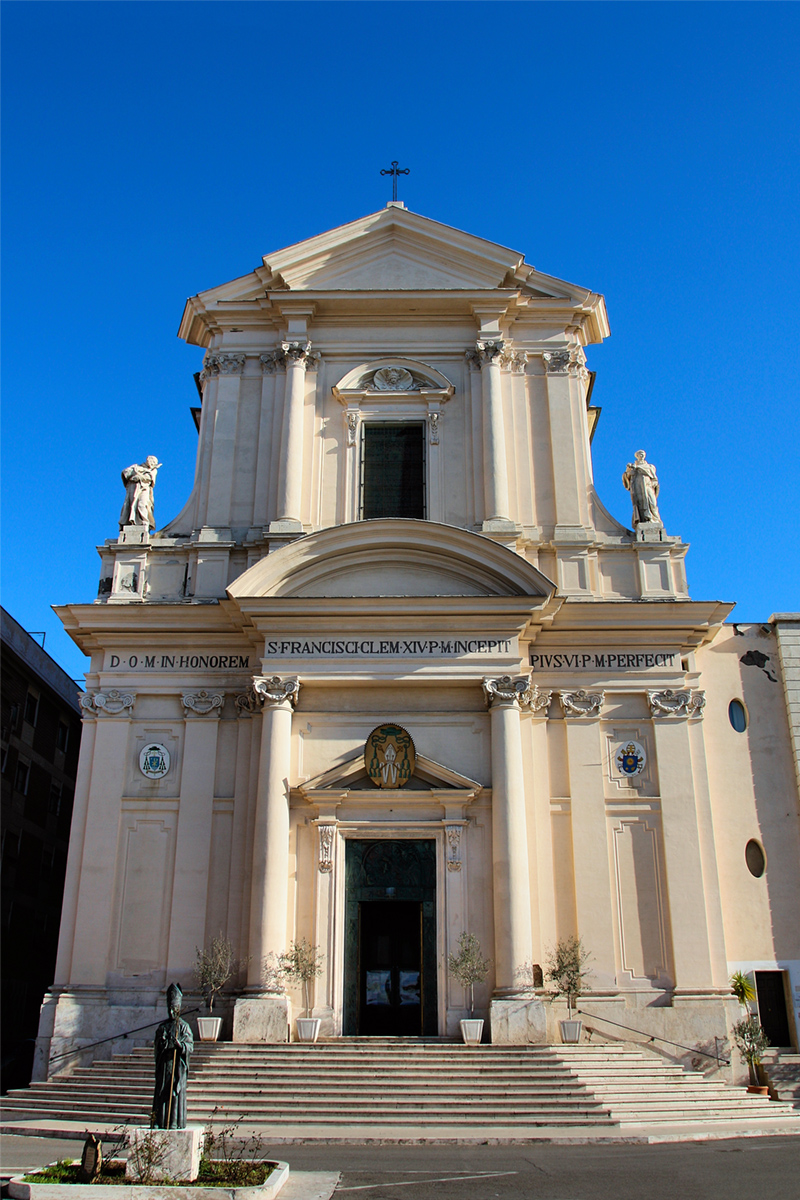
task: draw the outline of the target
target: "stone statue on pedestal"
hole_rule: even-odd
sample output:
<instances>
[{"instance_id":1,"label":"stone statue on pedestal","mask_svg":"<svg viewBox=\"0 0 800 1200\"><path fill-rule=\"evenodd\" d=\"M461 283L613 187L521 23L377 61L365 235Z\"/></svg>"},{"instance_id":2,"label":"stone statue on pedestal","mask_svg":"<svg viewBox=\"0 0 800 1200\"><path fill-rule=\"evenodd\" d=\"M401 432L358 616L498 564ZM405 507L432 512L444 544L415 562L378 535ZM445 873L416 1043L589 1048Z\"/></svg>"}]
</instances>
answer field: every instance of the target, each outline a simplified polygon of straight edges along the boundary
<instances>
[{"instance_id":1,"label":"stone statue on pedestal","mask_svg":"<svg viewBox=\"0 0 800 1200\"><path fill-rule=\"evenodd\" d=\"M635 463L628 463L622 478L623 485L630 492L633 505L633 526L643 524L662 524L657 504L659 485L654 465L647 462L645 450L638 450L635 454Z\"/></svg>"},{"instance_id":2,"label":"stone statue on pedestal","mask_svg":"<svg viewBox=\"0 0 800 1200\"><path fill-rule=\"evenodd\" d=\"M143 464L134 464L123 470L120 476L127 492L119 520L120 529L127 525L145 526L149 530L155 530L154 511L154 490L157 472L162 465L154 455L148 455Z\"/></svg>"},{"instance_id":3,"label":"stone statue on pedestal","mask_svg":"<svg viewBox=\"0 0 800 1200\"><path fill-rule=\"evenodd\" d=\"M182 991L179 985L171 984L167 991L168 1019L159 1025L154 1039L155 1075L152 1127L158 1129L186 1129L186 1104L189 1057L193 1049L193 1037L190 1027L180 1016L182 1004Z\"/></svg>"}]
</instances>

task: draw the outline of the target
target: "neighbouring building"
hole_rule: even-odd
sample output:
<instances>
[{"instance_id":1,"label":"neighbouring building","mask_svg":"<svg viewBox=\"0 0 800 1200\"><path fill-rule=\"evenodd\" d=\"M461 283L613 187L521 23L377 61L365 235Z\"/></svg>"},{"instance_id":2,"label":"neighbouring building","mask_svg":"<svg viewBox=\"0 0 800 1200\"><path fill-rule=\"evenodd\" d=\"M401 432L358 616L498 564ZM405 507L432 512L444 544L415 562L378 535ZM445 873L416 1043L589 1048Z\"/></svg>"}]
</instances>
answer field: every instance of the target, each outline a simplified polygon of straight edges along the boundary
<instances>
[{"instance_id":1,"label":"neighbouring building","mask_svg":"<svg viewBox=\"0 0 800 1200\"><path fill-rule=\"evenodd\" d=\"M578 934L593 957L590 988L581 1005L599 1032L629 1027L706 1050L721 1046L738 1014L727 980L734 969L755 973L762 1019L776 1042L796 1045L800 981L800 816L798 802L798 616L785 613L762 625L726 625L732 604L688 596L684 542L661 523L656 472L632 436L619 467L634 503L630 529L611 517L592 485L591 441L597 420L585 350L609 335L604 297L531 268L519 253L388 204L382 211L267 256L254 271L188 300L179 336L204 350L196 482L184 509L158 532L151 531L158 435L144 437L141 462L127 469L120 532L104 544L98 599L57 609L66 628L92 661L83 703L84 732L56 976L41 1014L39 1074L65 1052L159 1018L170 980L191 991L195 949L222 932L249 961L230 1000L227 1034L239 1040L284 1041L302 1002L269 969L292 942L305 938L325 954L311 1000L324 1034L454 1034L467 998L446 967L463 931L476 935L493 968L475 998L495 1042L555 1040L562 1006L548 1002L539 974L555 941Z\"/></svg>"},{"instance_id":2,"label":"neighbouring building","mask_svg":"<svg viewBox=\"0 0 800 1200\"><path fill-rule=\"evenodd\" d=\"M1 891L2 961L2 1091L29 1083L42 999L53 980L81 731L81 712L78 701L81 690L32 637L4 609L0 608L0 645L2 676L0 731L2 818L2 887Z\"/></svg>"}]
</instances>

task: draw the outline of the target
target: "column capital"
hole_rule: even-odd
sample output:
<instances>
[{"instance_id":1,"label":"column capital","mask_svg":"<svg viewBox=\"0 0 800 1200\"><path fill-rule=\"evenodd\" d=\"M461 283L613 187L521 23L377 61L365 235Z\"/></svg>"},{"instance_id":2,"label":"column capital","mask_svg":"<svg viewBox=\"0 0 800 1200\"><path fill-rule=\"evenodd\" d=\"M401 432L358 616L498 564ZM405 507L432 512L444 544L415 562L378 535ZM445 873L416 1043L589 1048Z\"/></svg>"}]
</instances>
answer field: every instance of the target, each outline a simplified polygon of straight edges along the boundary
<instances>
[{"instance_id":1,"label":"column capital","mask_svg":"<svg viewBox=\"0 0 800 1200\"><path fill-rule=\"evenodd\" d=\"M651 717L702 717L706 699L704 691L697 691L665 689L661 691L648 691L647 696Z\"/></svg>"},{"instance_id":2,"label":"column capital","mask_svg":"<svg viewBox=\"0 0 800 1200\"><path fill-rule=\"evenodd\" d=\"M512 374L524 374L529 357L528 352L520 350L504 350L501 356L501 366L506 369L510 370Z\"/></svg>"},{"instance_id":3,"label":"column capital","mask_svg":"<svg viewBox=\"0 0 800 1200\"><path fill-rule=\"evenodd\" d=\"M574 692L559 692L558 695L565 717L578 717L582 716L593 717L599 715L604 701L604 691L590 692L581 689Z\"/></svg>"},{"instance_id":4,"label":"column capital","mask_svg":"<svg viewBox=\"0 0 800 1200\"><path fill-rule=\"evenodd\" d=\"M225 693L210 693L206 690L201 690L195 693L182 693L181 698L186 717L190 710L199 716L213 715L219 717L224 701Z\"/></svg>"},{"instance_id":5,"label":"column capital","mask_svg":"<svg viewBox=\"0 0 800 1200\"><path fill-rule=\"evenodd\" d=\"M580 346L544 352L542 357L546 375L567 375L584 378L588 376L585 367L585 354Z\"/></svg>"},{"instance_id":6,"label":"column capital","mask_svg":"<svg viewBox=\"0 0 800 1200\"><path fill-rule=\"evenodd\" d=\"M492 340L484 339L477 339L474 350L466 350L465 356L469 364L479 370L485 365L500 361L504 353L506 343L501 339Z\"/></svg>"},{"instance_id":7,"label":"column capital","mask_svg":"<svg viewBox=\"0 0 800 1200\"><path fill-rule=\"evenodd\" d=\"M489 708L511 705L518 707L526 706L531 701L531 682L530 675L515 676L505 675L498 677L484 677L482 685L486 702Z\"/></svg>"},{"instance_id":8,"label":"column capital","mask_svg":"<svg viewBox=\"0 0 800 1200\"><path fill-rule=\"evenodd\" d=\"M281 349L287 364L301 366L307 370L315 370L319 364L320 356L319 352L311 350L311 341L289 340L281 342Z\"/></svg>"},{"instance_id":9,"label":"column capital","mask_svg":"<svg viewBox=\"0 0 800 1200\"><path fill-rule=\"evenodd\" d=\"M107 691L87 692L80 696L79 703L84 713L84 718L95 718L100 715L115 716L131 716L136 697L134 692L111 689Z\"/></svg>"},{"instance_id":10,"label":"column capital","mask_svg":"<svg viewBox=\"0 0 800 1200\"><path fill-rule=\"evenodd\" d=\"M285 368L286 362L286 355L282 349L277 349L272 351L263 353L259 355L259 359L263 374L274 374L278 368Z\"/></svg>"},{"instance_id":11,"label":"column capital","mask_svg":"<svg viewBox=\"0 0 800 1200\"><path fill-rule=\"evenodd\" d=\"M253 677L253 692L264 708L272 708L281 706L287 702L293 709L296 704L301 684L298 676L282 677L276 675L271 677L257 676Z\"/></svg>"}]
</instances>

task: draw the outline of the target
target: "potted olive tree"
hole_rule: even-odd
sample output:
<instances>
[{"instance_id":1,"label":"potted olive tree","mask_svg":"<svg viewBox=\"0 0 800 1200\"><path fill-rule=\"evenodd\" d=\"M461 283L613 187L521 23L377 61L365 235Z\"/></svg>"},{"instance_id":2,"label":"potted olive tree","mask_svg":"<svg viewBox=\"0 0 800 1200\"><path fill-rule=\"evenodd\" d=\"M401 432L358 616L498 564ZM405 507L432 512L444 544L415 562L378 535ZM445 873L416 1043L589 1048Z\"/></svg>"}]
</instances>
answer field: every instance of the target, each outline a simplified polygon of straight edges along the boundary
<instances>
[{"instance_id":1,"label":"potted olive tree","mask_svg":"<svg viewBox=\"0 0 800 1200\"><path fill-rule=\"evenodd\" d=\"M757 1019L753 1016L749 1016L735 1023L732 1030L734 1042L740 1054L747 1064L750 1083L747 1089L748 1093L769 1096L769 1087L759 1083L758 1071L764 1051L769 1047L770 1043L766 1034Z\"/></svg>"},{"instance_id":2,"label":"potted olive tree","mask_svg":"<svg viewBox=\"0 0 800 1200\"><path fill-rule=\"evenodd\" d=\"M233 943L221 933L212 939L208 945L202 949L196 946L196 957L194 969L195 980L208 1008L208 1017L197 1017L199 1037L201 1041L217 1041L222 1023L221 1018L213 1016L214 1001L225 985L240 969L248 960L240 960L235 957Z\"/></svg>"},{"instance_id":3,"label":"potted olive tree","mask_svg":"<svg viewBox=\"0 0 800 1200\"><path fill-rule=\"evenodd\" d=\"M456 953L449 954L448 961L449 971L460 984L468 991L470 1015L469 1019L461 1019L460 1024L463 1040L466 1045L475 1046L480 1045L483 1031L484 1019L474 1019L474 985L484 981L491 965L491 961L483 957L479 940L473 935L463 931L458 940Z\"/></svg>"},{"instance_id":4,"label":"potted olive tree","mask_svg":"<svg viewBox=\"0 0 800 1200\"><path fill-rule=\"evenodd\" d=\"M299 942L292 942L289 951L280 955L279 959L281 971L286 978L302 985L305 1016L296 1019L298 1040L315 1042L319 1034L321 1019L311 1017L310 990L311 981L321 974L324 956L317 945L313 945L304 938Z\"/></svg>"},{"instance_id":5,"label":"potted olive tree","mask_svg":"<svg viewBox=\"0 0 800 1200\"><path fill-rule=\"evenodd\" d=\"M582 943L579 937L571 936L557 942L554 948L549 952L547 960L546 978L553 986L555 996L562 995L566 997L568 1009L568 1019L560 1021L561 1037L563 1043L579 1043L581 1034L582 1021L572 1019L572 1009L590 973L585 968L591 956Z\"/></svg>"}]
</instances>

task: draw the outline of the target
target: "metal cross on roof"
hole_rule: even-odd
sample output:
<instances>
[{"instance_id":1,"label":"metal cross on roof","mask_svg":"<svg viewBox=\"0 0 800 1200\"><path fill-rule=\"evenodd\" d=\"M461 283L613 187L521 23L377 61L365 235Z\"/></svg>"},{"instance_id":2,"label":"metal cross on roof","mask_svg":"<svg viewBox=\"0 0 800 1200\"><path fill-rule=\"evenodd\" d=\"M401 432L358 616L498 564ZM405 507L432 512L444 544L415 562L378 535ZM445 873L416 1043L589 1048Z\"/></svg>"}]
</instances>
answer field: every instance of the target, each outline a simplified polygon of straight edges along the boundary
<instances>
[{"instance_id":1,"label":"metal cross on roof","mask_svg":"<svg viewBox=\"0 0 800 1200\"><path fill-rule=\"evenodd\" d=\"M393 190L393 202L397 202L397 177L400 175L408 175L411 169L400 169L398 165L398 161L394 160L391 165L391 169L382 169L379 174L392 176Z\"/></svg>"}]
</instances>

